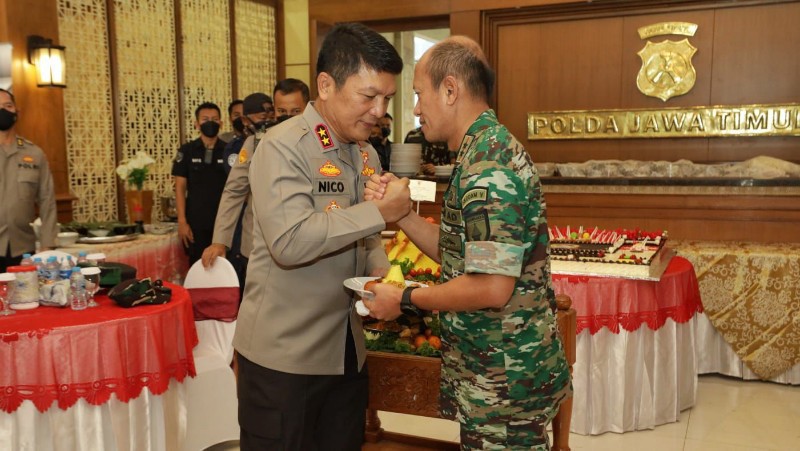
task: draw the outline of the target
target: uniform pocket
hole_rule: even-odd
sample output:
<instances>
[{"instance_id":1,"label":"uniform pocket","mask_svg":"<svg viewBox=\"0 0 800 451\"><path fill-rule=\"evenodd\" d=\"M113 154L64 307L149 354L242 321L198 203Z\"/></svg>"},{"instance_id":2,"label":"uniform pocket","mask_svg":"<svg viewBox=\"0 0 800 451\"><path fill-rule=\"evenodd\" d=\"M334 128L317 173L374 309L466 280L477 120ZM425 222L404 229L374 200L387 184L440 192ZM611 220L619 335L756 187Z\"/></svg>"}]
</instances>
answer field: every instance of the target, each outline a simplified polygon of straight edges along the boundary
<instances>
[{"instance_id":1,"label":"uniform pocket","mask_svg":"<svg viewBox=\"0 0 800 451\"><path fill-rule=\"evenodd\" d=\"M22 199L34 199L38 191L39 176L38 171L30 170L23 170L18 173L17 182L18 180L19 197Z\"/></svg>"}]
</instances>

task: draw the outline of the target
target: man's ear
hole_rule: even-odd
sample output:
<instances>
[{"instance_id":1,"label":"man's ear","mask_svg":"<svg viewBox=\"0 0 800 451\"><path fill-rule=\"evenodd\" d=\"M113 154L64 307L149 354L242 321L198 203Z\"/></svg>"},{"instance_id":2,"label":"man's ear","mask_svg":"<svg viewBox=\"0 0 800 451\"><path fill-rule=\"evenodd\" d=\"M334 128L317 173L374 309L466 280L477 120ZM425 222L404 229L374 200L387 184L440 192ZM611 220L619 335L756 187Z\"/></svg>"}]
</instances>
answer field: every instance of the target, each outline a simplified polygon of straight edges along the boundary
<instances>
[{"instance_id":1,"label":"man's ear","mask_svg":"<svg viewBox=\"0 0 800 451\"><path fill-rule=\"evenodd\" d=\"M451 75L447 75L442 82L442 88L446 97L446 101L447 105L453 105L459 97L460 93L460 86L457 80Z\"/></svg>"},{"instance_id":2,"label":"man's ear","mask_svg":"<svg viewBox=\"0 0 800 451\"><path fill-rule=\"evenodd\" d=\"M317 85L318 97L323 101L328 99L328 98L335 88L335 82L332 76L325 72L321 72L317 77Z\"/></svg>"}]
</instances>

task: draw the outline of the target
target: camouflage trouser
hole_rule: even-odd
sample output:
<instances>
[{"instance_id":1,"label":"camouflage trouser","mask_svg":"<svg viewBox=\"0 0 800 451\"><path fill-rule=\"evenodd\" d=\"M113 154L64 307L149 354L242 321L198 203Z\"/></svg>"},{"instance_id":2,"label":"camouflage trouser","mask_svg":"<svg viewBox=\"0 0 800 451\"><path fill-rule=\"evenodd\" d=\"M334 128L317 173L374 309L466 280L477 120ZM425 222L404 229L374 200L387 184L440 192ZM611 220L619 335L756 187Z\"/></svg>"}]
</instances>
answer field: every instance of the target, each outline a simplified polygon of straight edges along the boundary
<instances>
[{"instance_id":1,"label":"camouflage trouser","mask_svg":"<svg viewBox=\"0 0 800 451\"><path fill-rule=\"evenodd\" d=\"M473 422L468 419L466 423L461 423L461 449L465 451L480 450L526 450L547 451L551 449L546 429L548 423L552 420L552 416L540 416L532 420L514 421L503 423L479 423Z\"/></svg>"}]
</instances>

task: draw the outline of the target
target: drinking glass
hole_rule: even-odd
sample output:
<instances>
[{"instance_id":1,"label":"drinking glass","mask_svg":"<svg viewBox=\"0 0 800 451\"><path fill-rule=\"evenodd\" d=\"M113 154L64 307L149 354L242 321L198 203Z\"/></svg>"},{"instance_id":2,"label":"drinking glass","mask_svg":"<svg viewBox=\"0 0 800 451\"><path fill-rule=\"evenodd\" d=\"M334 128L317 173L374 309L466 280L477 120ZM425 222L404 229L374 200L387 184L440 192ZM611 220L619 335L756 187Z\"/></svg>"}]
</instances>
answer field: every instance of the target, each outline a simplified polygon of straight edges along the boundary
<instances>
[{"instance_id":1,"label":"drinking glass","mask_svg":"<svg viewBox=\"0 0 800 451\"><path fill-rule=\"evenodd\" d=\"M16 279L15 275L8 273L2 273L0 276L0 301L3 305L3 308L0 312L0 316L6 316L16 314L16 311L9 308L9 303L13 296L14 287L13 283Z\"/></svg>"},{"instance_id":2,"label":"drinking glass","mask_svg":"<svg viewBox=\"0 0 800 451\"><path fill-rule=\"evenodd\" d=\"M89 307L96 307L100 305L95 300L95 293L99 290L100 268L94 267L88 267L80 269L84 276L85 282L85 290L89 298L87 305Z\"/></svg>"}]
</instances>

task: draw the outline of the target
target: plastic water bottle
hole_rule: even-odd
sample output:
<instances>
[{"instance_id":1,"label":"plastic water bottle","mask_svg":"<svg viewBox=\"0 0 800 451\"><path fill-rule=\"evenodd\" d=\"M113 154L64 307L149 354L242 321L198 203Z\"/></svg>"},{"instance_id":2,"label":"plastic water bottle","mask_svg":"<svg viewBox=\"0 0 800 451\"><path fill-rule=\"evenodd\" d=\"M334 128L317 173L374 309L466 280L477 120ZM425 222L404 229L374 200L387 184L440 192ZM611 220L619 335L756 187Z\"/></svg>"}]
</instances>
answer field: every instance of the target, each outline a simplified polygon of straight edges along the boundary
<instances>
[{"instance_id":1,"label":"plastic water bottle","mask_svg":"<svg viewBox=\"0 0 800 451\"><path fill-rule=\"evenodd\" d=\"M61 261L59 268L59 277L62 281L70 278L72 270L72 265L70 261L67 257L63 257Z\"/></svg>"},{"instance_id":2,"label":"plastic water bottle","mask_svg":"<svg viewBox=\"0 0 800 451\"><path fill-rule=\"evenodd\" d=\"M85 280L78 266L71 268L71 274L69 278L70 282L70 294L71 308L74 310L82 310L87 308L87 302L85 290Z\"/></svg>"},{"instance_id":3,"label":"plastic water bottle","mask_svg":"<svg viewBox=\"0 0 800 451\"><path fill-rule=\"evenodd\" d=\"M80 266L81 263L86 263L87 261L87 252L85 251L79 251L77 262Z\"/></svg>"},{"instance_id":4,"label":"plastic water bottle","mask_svg":"<svg viewBox=\"0 0 800 451\"><path fill-rule=\"evenodd\" d=\"M31 254L27 253L24 253L22 259L20 263L21 266L29 266L34 264Z\"/></svg>"},{"instance_id":5,"label":"plastic water bottle","mask_svg":"<svg viewBox=\"0 0 800 451\"><path fill-rule=\"evenodd\" d=\"M36 257L35 259L34 257L34 266L36 266L37 270L37 276L40 282L46 279L45 267L44 263L40 257Z\"/></svg>"},{"instance_id":6,"label":"plastic water bottle","mask_svg":"<svg viewBox=\"0 0 800 451\"><path fill-rule=\"evenodd\" d=\"M47 263L45 267L46 276L46 280L50 282L57 282L60 278L60 274L58 261L55 256L48 257Z\"/></svg>"}]
</instances>

